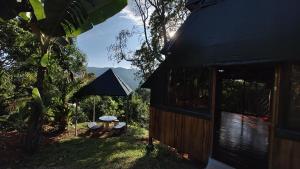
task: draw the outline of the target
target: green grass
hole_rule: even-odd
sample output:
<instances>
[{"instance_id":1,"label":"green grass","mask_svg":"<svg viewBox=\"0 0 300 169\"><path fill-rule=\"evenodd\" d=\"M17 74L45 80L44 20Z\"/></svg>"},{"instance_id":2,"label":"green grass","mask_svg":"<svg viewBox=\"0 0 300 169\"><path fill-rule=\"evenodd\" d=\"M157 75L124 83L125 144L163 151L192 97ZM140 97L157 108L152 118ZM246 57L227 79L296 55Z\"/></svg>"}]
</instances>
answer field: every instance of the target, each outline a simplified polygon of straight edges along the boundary
<instances>
[{"instance_id":1,"label":"green grass","mask_svg":"<svg viewBox=\"0 0 300 169\"><path fill-rule=\"evenodd\" d=\"M15 168L19 168L58 169L194 169L196 167L186 160L184 160L175 155L175 153L170 152L168 148L160 145L155 145L155 150L150 153L145 152L147 143L144 141L147 135L148 135L146 130L141 128L130 126L127 133L118 137L112 137L103 139L99 138L95 138L73 137L61 140L59 142L42 147L38 152L32 156L28 156Z\"/></svg>"}]
</instances>

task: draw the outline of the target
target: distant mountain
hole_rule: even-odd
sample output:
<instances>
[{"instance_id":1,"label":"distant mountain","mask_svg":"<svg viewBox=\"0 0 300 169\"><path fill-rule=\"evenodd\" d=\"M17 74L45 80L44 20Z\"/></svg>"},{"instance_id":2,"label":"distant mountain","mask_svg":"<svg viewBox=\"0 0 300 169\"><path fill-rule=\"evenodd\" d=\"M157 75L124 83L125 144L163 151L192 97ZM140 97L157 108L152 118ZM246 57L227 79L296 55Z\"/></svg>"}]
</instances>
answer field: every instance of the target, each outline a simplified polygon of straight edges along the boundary
<instances>
[{"instance_id":1,"label":"distant mountain","mask_svg":"<svg viewBox=\"0 0 300 169\"><path fill-rule=\"evenodd\" d=\"M112 69L114 72L116 74L130 86L133 90L137 88L138 88L139 85L141 81L141 79L137 78L135 74L137 73L137 70L135 69L129 69L118 67L116 68L112 68ZM99 76L109 69L109 67L100 68L94 67L88 67L87 70L90 73L94 73L96 76L97 77Z\"/></svg>"}]
</instances>

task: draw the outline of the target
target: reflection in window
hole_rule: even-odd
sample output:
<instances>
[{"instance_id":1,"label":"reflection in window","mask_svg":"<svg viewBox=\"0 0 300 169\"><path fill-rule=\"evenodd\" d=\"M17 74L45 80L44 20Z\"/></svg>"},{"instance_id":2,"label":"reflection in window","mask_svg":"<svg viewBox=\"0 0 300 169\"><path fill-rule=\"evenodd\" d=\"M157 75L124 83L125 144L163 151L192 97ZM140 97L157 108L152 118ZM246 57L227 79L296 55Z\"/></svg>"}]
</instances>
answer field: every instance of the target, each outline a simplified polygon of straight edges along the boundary
<instances>
[{"instance_id":1,"label":"reflection in window","mask_svg":"<svg viewBox=\"0 0 300 169\"><path fill-rule=\"evenodd\" d=\"M289 96L290 96L289 108L286 115L284 115L285 117L285 125L287 129L295 130L296 131L300 131L300 65L293 65L291 69L291 73L290 82L289 86L290 86Z\"/></svg>"},{"instance_id":2,"label":"reflection in window","mask_svg":"<svg viewBox=\"0 0 300 169\"><path fill-rule=\"evenodd\" d=\"M168 86L167 101L167 105L192 110L208 109L209 105L209 73L208 69L204 68L198 68L196 69L189 68L171 69L169 73Z\"/></svg>"}]
</instances>

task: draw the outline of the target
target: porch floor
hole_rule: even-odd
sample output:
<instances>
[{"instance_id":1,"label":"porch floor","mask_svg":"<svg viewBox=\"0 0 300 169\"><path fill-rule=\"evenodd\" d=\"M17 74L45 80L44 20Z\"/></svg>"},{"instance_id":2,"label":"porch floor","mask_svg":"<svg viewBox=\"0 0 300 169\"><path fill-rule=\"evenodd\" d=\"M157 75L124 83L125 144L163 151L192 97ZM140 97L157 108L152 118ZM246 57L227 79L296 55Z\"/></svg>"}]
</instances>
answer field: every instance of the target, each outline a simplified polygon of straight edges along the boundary
<instances>
[{"instance_id":1,"label":"porch floor","mask_svg":"<svg viewBox=\"0 0 300 169\"><path fill-rule=\"evenodd\" d=\"M225 164L219 161L213 159L209 159L209 161L207 167L204 169L234 169L236 168L232 168L232 167Z\"/></svg>"},{"instance_id":2,"label":"porch floor","mask_svg":"<svg viewBox=\"0 0 300 169\"><path fill-rule=\"evenodd\" d=\"M247 116L239 114L234 113L222 112L221 120L220 129L216 131L216 142L214 143L214 147L213 158L240 169L266 169L268 162L268 146L269 126L269 122L265 121L261 118L253 116Z\"/></svg>"}]
</instances>

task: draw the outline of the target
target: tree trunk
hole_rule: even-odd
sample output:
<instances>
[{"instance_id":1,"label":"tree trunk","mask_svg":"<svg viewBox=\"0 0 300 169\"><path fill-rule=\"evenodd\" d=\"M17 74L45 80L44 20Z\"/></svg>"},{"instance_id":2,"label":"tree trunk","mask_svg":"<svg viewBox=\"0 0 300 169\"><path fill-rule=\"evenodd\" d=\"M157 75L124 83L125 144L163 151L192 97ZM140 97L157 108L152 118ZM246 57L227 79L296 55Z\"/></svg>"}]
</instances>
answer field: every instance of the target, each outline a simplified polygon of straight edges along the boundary
<instances>
[{"instance_id":1,"label":"tree trunk","mask_svg":"<svg viewBox=\"0 0 300 169\"><path fill-rule=\"evenodd\" d=\"M63 107L61 111L62 114L61 115L58 121L59 123L58 133L63 133L65 131L68 124L68 115L69 111L68 102L66 100L66 94L65 92L67 91L61 91L63 94L61 98L61 99L63 103Z\"/></svg>"},{"instance_id":2,"label":"tree trunk","mask_svg":"<svg viewBox=\"0 0 300 169\"><path fill-rule=\"evenodd\" d=\"M34 101L32 103L32 112L29 118L28 125L28 129L27 134L24 141L25 149L26 151L30 153L34 153L38 148L41 137L42 126L43 120L43 105ZM45 73L45 68L41 66L38 68L37 77L37 81L36 85L38 89L42 99L42 101L44 97L43 90L43 84Z\"/></svg>"},{"instance_id":3,"label":"tree trunk","mask_svg":"<svg viewBox=\"0 0 300 169\"><path fill-rule=\"evenodd\" d=\"M58 134L61 133L63 133L65 131L68 124L67 115L63 115L61 118L59 123Z\"/></svg>"}]
</instances>

